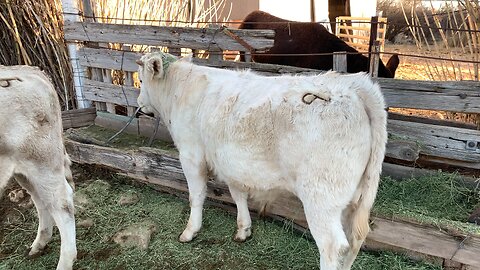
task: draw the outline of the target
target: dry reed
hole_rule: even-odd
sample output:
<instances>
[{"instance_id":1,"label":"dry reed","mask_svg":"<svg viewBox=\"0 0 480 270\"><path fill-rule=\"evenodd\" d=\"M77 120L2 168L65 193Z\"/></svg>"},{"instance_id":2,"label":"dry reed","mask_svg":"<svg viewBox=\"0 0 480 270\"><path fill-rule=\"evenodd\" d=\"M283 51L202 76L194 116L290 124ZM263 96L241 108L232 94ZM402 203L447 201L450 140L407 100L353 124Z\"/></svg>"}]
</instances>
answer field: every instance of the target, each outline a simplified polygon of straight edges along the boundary
<instances>
[{"instance_id":1,"label":"dry reed","mask_svg":"<svg viewBox=\"0 0 480 270\"><path fill-rule=\"evenodd\" d=\"M443 6L439 9L434 8L433 0L428 1L419 1L407 11L402 3L403 12L409 28L420 53L427 55L437 55L451 60L424 60L427 67L426 72L430 80L444 81L459 80L479 80L478 64L472 63L463 63L457 60L479 61L478 50L480 40L477 32L479 24L479 3L475 1L463 0L454 1L452 0L444 1Z\"/></svg>"},{"instance_id":2,"label":"dry reed","mask_svg":"<svg viewBox=\"0 0 480 270\"><path fill-rule=\"evenodd\" d=\"M33 65L41 68L51 77L61 102L63 109L74 108L75 103L72 76L72 73L63 36L63 22L61 4L61 0L0 0L0 65Z\"/></svg>"}]
</instances>

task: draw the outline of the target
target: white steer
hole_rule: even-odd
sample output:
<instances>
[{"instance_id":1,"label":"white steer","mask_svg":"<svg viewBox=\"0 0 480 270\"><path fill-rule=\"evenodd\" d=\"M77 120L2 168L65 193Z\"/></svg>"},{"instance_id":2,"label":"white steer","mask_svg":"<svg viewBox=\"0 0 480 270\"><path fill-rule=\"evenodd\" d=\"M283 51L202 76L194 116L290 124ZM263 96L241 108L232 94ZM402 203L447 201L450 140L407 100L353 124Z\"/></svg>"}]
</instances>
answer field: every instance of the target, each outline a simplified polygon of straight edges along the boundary
<instances>
[{"instance_id":1,"label":"white steer","mask_svg":"<svg viewBox=\"0 0 480 270\"><path fill-rule=\"evenodd\" d=\"M25 66L0 66L0 121L0 198L4 189L12 175L19 184L28 191L35 205L39 218L39 223L37 235L29 251L28 256L39 255L51 238L54 224L58 227L61 237L61 253L57 269L71 269L76 256L75 229L73 195L73 183L70 168L71 163L64 146L60 104L57 95L52 84L47 76L37 68Z\"/></svg>"},{"instance_id":2,"label":"white steer","mask_svg":"<svg viewBox=\"0 0 480 270\"><path fill-rule=\"evenodd\" d=\"M376 195L387 138L385 104L379 87L365 74L341 75L332 72L315 76L293 76L265 77L246 71L232 71L194 65L188 57L177 61L170 55L157 52L144 55L139 61L139 77L142 82L138 103L144 112L158 114L166 124L179 151L179 156L188 184L191 210L188 223L180 238L181 243L191 241L201 228L202 210L207 188L207 172L212 171L217 178L226 182L238 211L236 240L242 241L251 235L251 221L247 205L248 196L275 190L285 190L294 194L302 201L308 224L321 254L320 265L321 270L350 269L359 249L369 230L369 213Z\"/></svg>"}]
</instances>

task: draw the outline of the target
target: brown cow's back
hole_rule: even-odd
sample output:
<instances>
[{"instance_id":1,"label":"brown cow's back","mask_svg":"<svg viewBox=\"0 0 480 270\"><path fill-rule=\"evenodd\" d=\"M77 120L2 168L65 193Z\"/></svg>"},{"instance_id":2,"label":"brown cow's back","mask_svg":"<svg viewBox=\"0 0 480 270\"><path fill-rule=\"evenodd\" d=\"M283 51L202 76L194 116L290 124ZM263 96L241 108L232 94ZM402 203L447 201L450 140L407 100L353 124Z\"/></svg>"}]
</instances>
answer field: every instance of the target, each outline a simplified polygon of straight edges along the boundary
<instances>
[{"instance_id":1,"label":"brown cow's back","mask_svg":"<svg viewBox=\"0 0 480 270\"><path fill-rule=\"evenodd\" d=\"M263 54L259 53L252 55L252 59L256 62L286 65L307 68L323 70L331 70L333 66L333 52L342 51L353 53L359 52L351 47L342 40L331 33L322 25L318 23L299 22L289 21L272 15L262 11L255 11L246 16L239 29L271 29L276 31L274 46L269 50ZM360 54L347 54L347 72L354 73L368 70L369 65L367 57ZM396 67L392 65L393 73L380 61L379 74L380 77L393 77Z\"/></svg>"}]
</instances>

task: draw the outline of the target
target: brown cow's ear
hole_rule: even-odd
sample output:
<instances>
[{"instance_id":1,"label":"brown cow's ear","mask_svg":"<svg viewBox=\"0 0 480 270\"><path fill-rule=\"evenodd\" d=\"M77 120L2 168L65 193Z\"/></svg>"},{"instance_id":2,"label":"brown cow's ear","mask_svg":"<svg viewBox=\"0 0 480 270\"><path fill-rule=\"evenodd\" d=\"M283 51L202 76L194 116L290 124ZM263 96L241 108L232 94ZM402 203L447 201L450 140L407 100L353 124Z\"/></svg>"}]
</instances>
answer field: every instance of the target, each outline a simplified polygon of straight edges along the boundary
<instances>
[{"instance_id":1,"label":"brown cow's ear","mask_svg":"<svg viewBox=\"0 0 480 270\"><path fill-rule=\"evenodd\" d=\"M392 73L392 79L395 75L396 70L399 65L400 60L398 54L393 54L388 61L386 65L386 68Z\"/></svg>"}]
</instances>

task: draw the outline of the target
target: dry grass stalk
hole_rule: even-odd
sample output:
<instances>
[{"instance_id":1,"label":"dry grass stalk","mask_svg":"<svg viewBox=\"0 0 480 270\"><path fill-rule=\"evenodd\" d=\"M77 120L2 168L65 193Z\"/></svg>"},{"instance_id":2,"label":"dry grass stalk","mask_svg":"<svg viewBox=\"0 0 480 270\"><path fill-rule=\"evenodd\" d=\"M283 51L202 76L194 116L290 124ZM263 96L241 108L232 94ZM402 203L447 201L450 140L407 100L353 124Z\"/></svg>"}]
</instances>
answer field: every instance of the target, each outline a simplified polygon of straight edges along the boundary
<instances>
[{"instance_id":1,"label":"dry grass stalk","mask_svg":"<svg viewBox=\"0 0 480 270\"><path fill-rule=\"evenodd\" d=\"M0 0L0 65L33 65L38 66L44 70L52 79L64 109L75 107L74 92L72 78L72 74L63 37L63 22L61 4L61 0Z\"/></svg>"},{"instance_id":2,"label":"dry grass stalk","mask_svg":"<svg viewBox=\"0 0 480 270\"><path fill-rule=\"evenodd\" d=\"M413 36L416 44L420 52L424 52L425 55L436 55L450 60L425 60L428 76L431 80L440 80L444 81L453 80L478 80L478 64L464 63L452 60L459 60L479 61L478 50L480 40L478 34L471 30L478 30L479 16L478 12L479 4L475 1L464 0L454 1L444 1L444 5L439 11L434 8L433 0L429 0L427 6L419 2L417 6L412 5L410 13L410 17L408 17L402 4L406 21Z\"/></svg>"}]
</instances>

